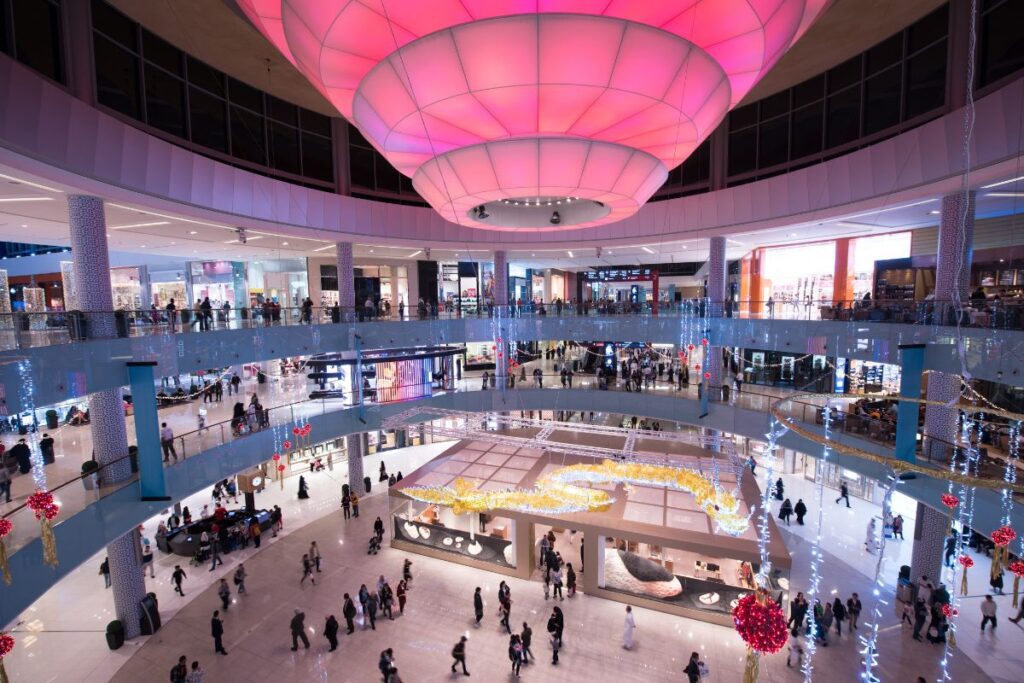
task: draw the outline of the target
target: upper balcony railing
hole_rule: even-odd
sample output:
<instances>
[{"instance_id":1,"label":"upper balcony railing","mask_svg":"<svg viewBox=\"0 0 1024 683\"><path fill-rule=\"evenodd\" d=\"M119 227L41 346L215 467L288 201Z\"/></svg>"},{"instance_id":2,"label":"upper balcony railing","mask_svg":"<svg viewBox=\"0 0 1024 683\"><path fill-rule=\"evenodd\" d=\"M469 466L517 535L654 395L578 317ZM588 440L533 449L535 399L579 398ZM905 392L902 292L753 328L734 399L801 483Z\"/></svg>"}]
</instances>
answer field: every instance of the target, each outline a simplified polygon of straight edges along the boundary
<instances>
[{"instance_id":1,"label":"upper balcony railing","mask_svg":"<svg viewBox=\"0 0 1024 683\"><path fill-rule=\"evenodd\" d=\"M697 319L710 317L761 320L816 320L889 323L935 326L959 326L1000 330L1024 330L1024 300L985 301L965 300L961 303L929 301L898 301L892 300L835 302L749 301L714 303L704 299L688 299L680 302L658 304L619 302L533 302L501 307L485 304L468 308L453 306L393 307L359 306L353 309L285 307L265 307L237 309L181 310L152 309L148 311L120 310L111 312L51 311L37 313L20 311L0 316L0 350L21 349L71 343L95 338L146 336L311 324L356 323L387 321L488 318L498 314L510 317L553 317L642 316L679 317Z\"/></svg>"},{"instance_id":2,"label":"upper balcony railing","mask_svg":"<svg viewBox=\"0 0 1024 683\"><path fill-rule=\"evenodd\" d=\"M868 441L887 448L894 447L896 422L884 397L851 396L844 405L844 399L790 400L778 394L753 391L746 385L743 392L727 392L728 403L738 408L768 414L772 406L780 402L784 415L806 424L822 424L826 400L832 411L832 440L858 448ZM267 408L246 409L230 419L174 437L174 457L165 461L165 467L172 467L213 448L268 430L279 429L283 438L290 438L291 428L317 416L346 409L356 409L357 398L352 391L342 391L340 398L310 399ZM50 481L50 490L61 505L59 522L81 511L96 501L123 489L138 480L136 454L132 453L118 460L59 482ZM640 381L627 382L623 377L609 372L600 377L580 372L573 375L567 388L590 390L664 394L666 398L698 398L704 386L687 382L667 382L653 377L646 386ZM445 378L426 384L415 384L399 387L424 398L432 395L498 390L493 377L469 377L456 381ZM39 526L34 520L32 511L22 504L1 515L14 523L14 531L5 539L9 552L14 552L38 536ZM919 440L917 445L918 463L946 469L955 445L931 439L929 444ZM565 378L559 374L530 375L525 380L519 375L509 376L507 390L544 389L555 391L566 387ZM983 449L975 477L1002 478L1007 461L994 450ZM195 491L210 484L208 472L185 469L197 479L188 481ZM363 405L372 410L379 405L374 389L363 388ZM114 480L125 460L131 460L131 477ZM568 414L587 409L584 400L560 408ZM854 401L868 401L860 412L855 409ZM711 388L716 399L722 395L723 387ZM734 433L744 433L736 415Z\"/></svg>"}]
</instances>

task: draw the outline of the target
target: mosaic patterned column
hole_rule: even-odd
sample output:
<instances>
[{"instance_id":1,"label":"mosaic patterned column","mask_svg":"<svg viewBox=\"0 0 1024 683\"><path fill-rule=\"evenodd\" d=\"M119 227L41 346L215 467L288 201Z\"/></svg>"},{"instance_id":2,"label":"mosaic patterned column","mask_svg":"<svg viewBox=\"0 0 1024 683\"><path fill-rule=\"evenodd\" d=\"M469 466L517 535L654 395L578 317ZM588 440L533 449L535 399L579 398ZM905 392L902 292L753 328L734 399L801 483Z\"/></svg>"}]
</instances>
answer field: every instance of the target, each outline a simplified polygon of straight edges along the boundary
<instances>
[{"instance_id":1,"label":"mosaic patterned column","mask_svg":"<svg viewBox=\"0 0 1024 683\"><path fill-rule=\"evenodd\" d=\"M71 261L60 261L60 268L64 297L64 311L78 310L74 272L74 263Z\"/></svg>"},{"instance_id":2,"label":"mosaic patterned column","mask_svg":"<svg viewBox=\"0 0 1024 683\"><path fill-rule=\"evenodd\" d=\"M954 298L966 299L969 294L969 282L973 249L973 237L975 217L975 192L966 192L943 196L940 217L935 284L935 301L938 316L942 322L947 322L948 310L955 307ZM925 414L925 448L932 457L943 459L948 458L950 448L943 443L955 443L957 436L957 411L952 408L928 405ZM961 380L956 375L933 372L928 375L927 399L947 404L956 400L961 392ZM927 437L932 437L938 441L928 441Z\"/></svg>"},{"instance_id":3,"label":"mosaic patterned column","mask_svg":"<svg viewBox=\"0 0 1024 683\"><path fill-rule=\"evenodd\" d=\"M337 275L339 294L339 304L343 313L343 319L351 319L356 303L355 299L353 253L353 244L349 242L337 242L336 247Z\"/></svg>"},{"instance_id":4,"label":"mosaic patterned column","mask_svg":"<svg viewBox=\"0 0 1024 683\"><path fill-rule=\"evenodd\" d=\"M911 563L911 581L917 581L920 576L927 575L937 588L943 560L944 545L948 524L948 516L928 506L918 503L914 530Z\"/></svg>"},{"instance_id":5,"label":"mosaic patterned column","mask_svg":"<svg viewBox=\"0 0 1024 683\"><path fill-rule=\"evenodd\" d=\"M496 306L505 306L509 304L508 289L508 269L507 252L503 251L494 251L494 275L495 279L494 288L494 302Z\"/></svg>"},{"instance_id":6,"label":"mosaic patterned column","mask_svg":"<svg viewBox=\"0 0 1024 683\"><path fill-rule=\"evenodd\" d=\"M363 468L363 455L364 457L362 434L350 434L346 436L346 447L348 466L348 481L351 489L357 492L361 496L365 490L363 486L364 473Z\"/></svg>"},{"instance_id":7,"label":"mosaic patterned column","mask_svg":"<svg viewBox=\"0 0 1024 683\"><path fill-rule=\"evenodd\" d=\"M710 237L707 284L708 317L722 317L726 290L726 276L727 272L726 251L726 238L721 236ZM709 399L718 400L722 397L719 389L725 381L722 360L722 351L720 347L714 346L708 346L706 356L704 360L704 370L710 374L710 379L704 380L705 388L712 387Z\"/></svg>"},{"instance_id":8,"label":"mosaic patterned column","mask_svg":"<svg viewBox=\"0 0 1024 683\"><path fill-rule=\"evenodd\" d=\"M103 202L98 197L71 195L68 199L70 233L77 307L88 315L88 336L94 339L113 338L115 333L108 250ZM146 595L145 584L139 561L137 532L131 532L107 545L116 613L124 626L127 638L140 635L139 603ZM129 454L121 388L92 393L89 397L90 426L95 459L103 466ZM105 485L122 481L131 476L130 462L126 459L117 464L103 469L101 476Z\"/></svg>"},{"instance_id":9,"label":"mosaic patterned column","mask_svg":"<svg viewBox=\"0 0 1024 683\"><path fill-rule=\"evenodd\" d=\"M10 286L7 271L0 269L0 329L11 329L14 327L13 322L10 295Z\"/></svg>"}]
</instances>

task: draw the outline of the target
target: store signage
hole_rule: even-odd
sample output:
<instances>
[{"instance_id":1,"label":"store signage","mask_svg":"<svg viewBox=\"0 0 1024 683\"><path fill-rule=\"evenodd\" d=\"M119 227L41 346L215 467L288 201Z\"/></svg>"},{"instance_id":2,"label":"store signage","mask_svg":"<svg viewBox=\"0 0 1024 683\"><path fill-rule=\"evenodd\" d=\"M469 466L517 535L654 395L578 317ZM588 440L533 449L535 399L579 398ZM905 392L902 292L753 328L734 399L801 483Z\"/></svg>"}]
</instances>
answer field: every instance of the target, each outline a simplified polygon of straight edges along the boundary
<instances>
[{"instance_id":1,"label":"store signage","mask_svg":"<svg viewBox=\"0 0 1024 683\"><path fill-rule=\"evenodd\" d=\"M608 268L588 271L581 273L584 278L589 281L631 281L650 280L657 276L657 272L650 268Z\"/></svg>"}]
</instances>

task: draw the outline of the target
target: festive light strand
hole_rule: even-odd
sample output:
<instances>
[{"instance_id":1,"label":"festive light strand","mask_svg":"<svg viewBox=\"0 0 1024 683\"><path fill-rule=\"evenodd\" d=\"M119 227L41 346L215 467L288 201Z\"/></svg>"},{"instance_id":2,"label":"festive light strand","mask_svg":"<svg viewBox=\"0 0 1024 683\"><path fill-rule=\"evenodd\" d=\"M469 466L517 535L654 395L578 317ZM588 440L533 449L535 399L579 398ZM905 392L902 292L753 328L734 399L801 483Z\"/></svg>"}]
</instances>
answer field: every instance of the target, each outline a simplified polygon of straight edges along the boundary
<instances>
[{"instance_id":1,"label":"festive light strand","mask_svg":"<svg viewBox=\"0 0 1024 683\"><path fill-rule=\"evenodd\" d=\"M821 577L820 573L823 556L821 548L824 502L824 476L817 477L816 487L817 503L817 526L810 550L810 573L807 591L810 619L808 627L807 654L803 661L801 669L806 683L811 683L813 676L813 661L816 650L816 641L820 634L818 621L814 617L815 601L819 599ZM830 407L827 401L822 410L823 424L823 438L824 444L821 460L818 467L822 473L826 470L832 445L831 432L832 421Z\"/></svg>"},{"instance_id":2,"label":"festive light strand","mask_svg":"<svg viewBox=\"0 0 1024 683\"><path fill-rule=\"evenodd\" d=\"M884 598L884 582L882 578L882 568L886 545L886 536L883 526L873 580L872 598L874 597L870 620L867 624L867 633L859 636L862 646L861 653L863 657L864 669L860 679L868 683L879 683L880 679L874 672L878 664L878 652L877 645L884 605L890 604ZM882 515L883 521L891 518L891 503L893 494L897 486L903 483L899 478L894 470L890 468L885 475L887 482L882 504Z\"/></svg>"}]
</instances>

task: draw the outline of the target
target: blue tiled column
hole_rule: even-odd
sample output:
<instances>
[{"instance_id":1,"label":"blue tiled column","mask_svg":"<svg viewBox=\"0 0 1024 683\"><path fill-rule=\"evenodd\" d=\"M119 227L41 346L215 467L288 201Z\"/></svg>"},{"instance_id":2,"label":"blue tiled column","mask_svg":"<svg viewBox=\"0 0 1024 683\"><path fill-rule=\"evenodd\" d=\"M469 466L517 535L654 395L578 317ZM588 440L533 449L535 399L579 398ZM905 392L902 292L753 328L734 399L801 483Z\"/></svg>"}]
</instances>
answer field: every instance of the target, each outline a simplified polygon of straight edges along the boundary
<instances>
[{"instance_id":1,"label":"blue tiled column","mask_svg":"<svg viewBox=\"0 0 1024 683\"><path fill-rule=\"evenodd\" d=\"M898 407L895 452L897 459L915 463L919 416L919 401L922 390L922 375L924 368L925 344L900 345L901 363L900 396L909 400L899 402Z\"/></svg>"},{"instance_id":2,"label":"blue tiled column","mask_svg":"<svg viewBox=\"0 0 1024 683\"><path fill-rule=\"evenodd\" d=\"M167 500L161 451L154 379L154 361L131 361L127 363L134 411L134 419L138 457L141 496L143 500Z\"/></svg>"}]
</instances>

